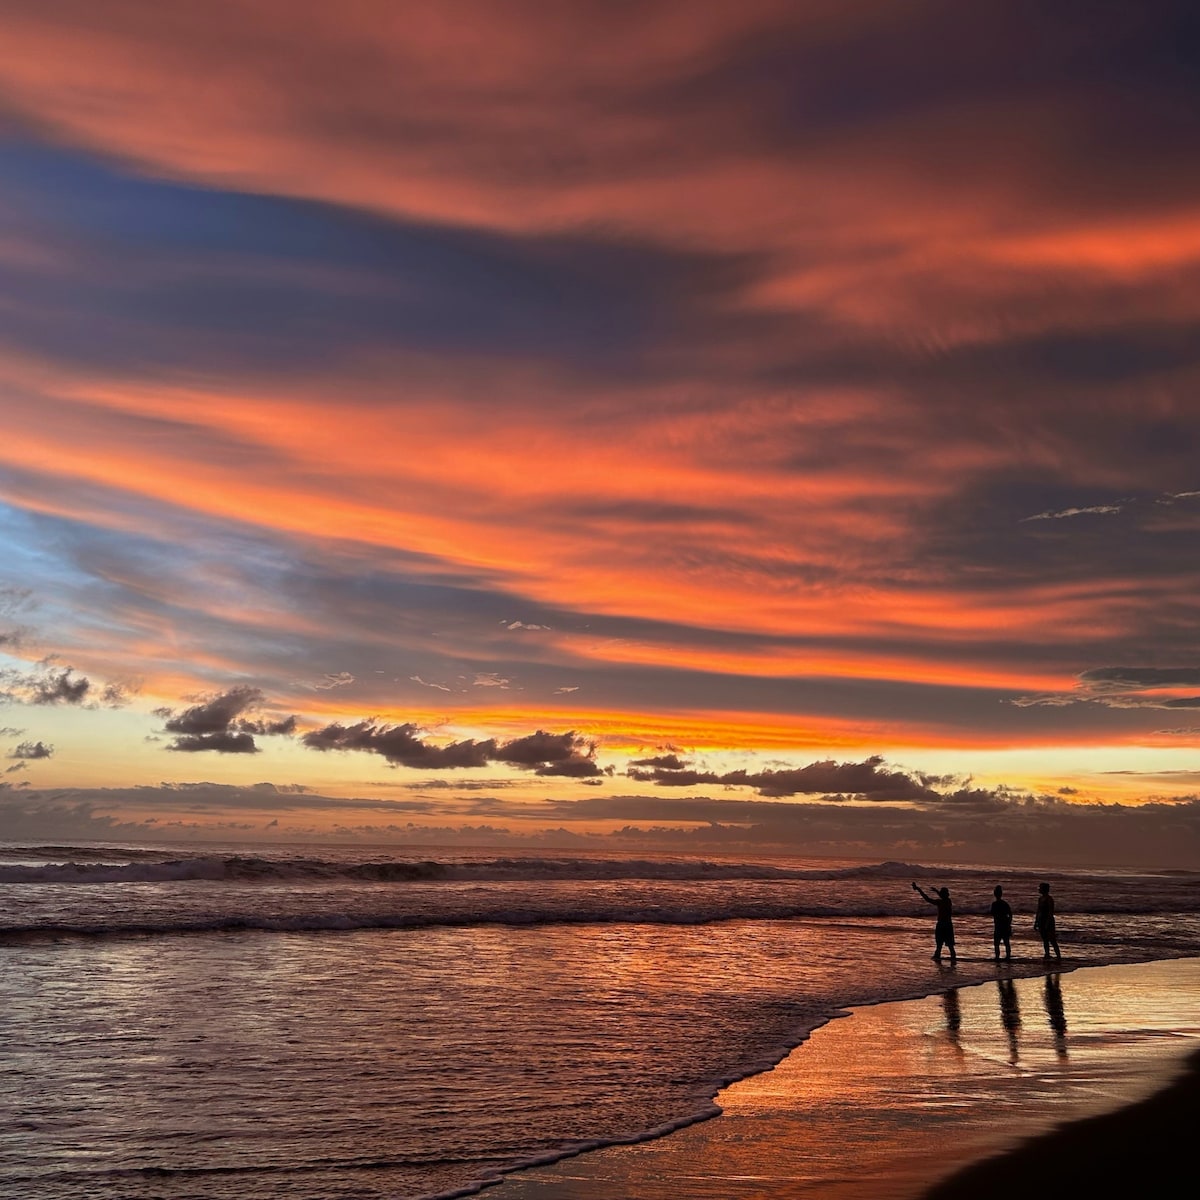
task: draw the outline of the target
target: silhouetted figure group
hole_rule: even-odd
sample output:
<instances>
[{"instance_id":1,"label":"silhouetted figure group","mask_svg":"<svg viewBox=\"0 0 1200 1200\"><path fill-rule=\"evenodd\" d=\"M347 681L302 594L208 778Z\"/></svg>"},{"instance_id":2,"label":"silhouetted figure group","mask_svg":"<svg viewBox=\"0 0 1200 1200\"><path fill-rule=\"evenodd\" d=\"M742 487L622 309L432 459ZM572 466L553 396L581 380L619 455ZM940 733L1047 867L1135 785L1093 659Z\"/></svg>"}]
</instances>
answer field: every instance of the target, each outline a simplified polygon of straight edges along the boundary
<instances>
[{"instance_id":1,"label":"silhouetted figure group","mask_svg":"<svg viewBox=\"0 0 1200 1200\"><path fill-rule=\"evenodd\" d=\"M948 887L938 888L932 896L914 882L910 885L925 901L935 906L937 910L935 929L935 951L932 957L935 962L942 962L943 949L948 949L951 965L957 962L951 897ZM1043 881L1039 886L1039 896L1033 930L1041 934L1045 958L1050 958L1052 949L1055 958L1062 959L1056 934L1054 901L1050 894L1050 885ZM1003 899L1003 888L999 885L994 888L994 898L989 911L993 921L993 938L994 958L999 962L1001 946L1004 946L1004 960L1011 960L1011 942L1013 919L1013 910L1007 901Z\"/></svg>"}]
</instances>

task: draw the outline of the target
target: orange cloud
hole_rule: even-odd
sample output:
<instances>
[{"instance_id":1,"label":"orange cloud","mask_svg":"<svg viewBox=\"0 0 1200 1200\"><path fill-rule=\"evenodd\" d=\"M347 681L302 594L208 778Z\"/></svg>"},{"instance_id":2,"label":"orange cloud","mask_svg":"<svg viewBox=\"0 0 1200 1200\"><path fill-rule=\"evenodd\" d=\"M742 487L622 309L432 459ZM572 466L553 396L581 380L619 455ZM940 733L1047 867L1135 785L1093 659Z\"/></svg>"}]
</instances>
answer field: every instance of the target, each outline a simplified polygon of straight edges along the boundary
<instances>
[{"instance_id":1,"label":"orange cloud","mask_svg":"<svg viewBox=\"0 0 1200 1200\"><path fill-rule=\"evenodd\" d=\"M169 698L226 674L301 692L304 679L355 680L305 698L305 712L334 719L363 702L398 721L438 717L420 688L444 693L455 722L504 724L504 704L476 705L471 679L487 673L530 689L524 715L571 722L578 708L540 703L582 674L610 689L588 719L614 736L757 748L1031 742L1145 739L1145 715L1110 713L1092 730L1079 712L1023 711L1016 731L954 717L961 696L1069 692L1080 670L1185 653L1196 573L1185 549L1194 530L1198 191L1153 31L1139 20L1083 38L1047 10L1034 38L1008 7L922 3L561 5L458 2L404 11L382 0L87 5L83 0L14 0L0 16L7 52L0 73L17 139L94 169L74 193L52 174L11 201L18 237L0 228L0 265L15 297L1 313L0 373L10 396L0 454L5 496L20 513L81 529L70 567L105 590L105 611L62 635L90 664L162 663L148 691ZM784 713L713 698L721 681L790 681L907 687L912 704ZM520 611L520 643L494 628ZM166 210L194 203L167 236Z\"/></svg>"}]
</instances>

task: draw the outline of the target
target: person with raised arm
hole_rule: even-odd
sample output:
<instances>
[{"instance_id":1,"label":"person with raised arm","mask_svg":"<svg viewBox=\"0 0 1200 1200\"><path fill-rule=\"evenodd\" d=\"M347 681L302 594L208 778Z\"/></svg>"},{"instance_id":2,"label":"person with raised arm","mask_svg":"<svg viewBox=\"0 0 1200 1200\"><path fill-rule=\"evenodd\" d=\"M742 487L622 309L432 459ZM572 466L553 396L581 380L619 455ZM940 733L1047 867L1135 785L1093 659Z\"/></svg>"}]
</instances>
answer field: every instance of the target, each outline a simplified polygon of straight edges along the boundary
<instances>
[{"instance_id":1,"label":"person with raised arm","mask_svg":"<svg viewBox=\"0 0 1200 1200\"><path fill-rule=\"evenodd\" d=\"M941 962L943 946L949 949L951 965L957 962L951 898L949 889L943 886L937 890L935 895L931 896L914 882L910 885L925 901L935 906L937 910L935 929L935 952L932 957L934 961Z\"/></svg>"}]
</instances>

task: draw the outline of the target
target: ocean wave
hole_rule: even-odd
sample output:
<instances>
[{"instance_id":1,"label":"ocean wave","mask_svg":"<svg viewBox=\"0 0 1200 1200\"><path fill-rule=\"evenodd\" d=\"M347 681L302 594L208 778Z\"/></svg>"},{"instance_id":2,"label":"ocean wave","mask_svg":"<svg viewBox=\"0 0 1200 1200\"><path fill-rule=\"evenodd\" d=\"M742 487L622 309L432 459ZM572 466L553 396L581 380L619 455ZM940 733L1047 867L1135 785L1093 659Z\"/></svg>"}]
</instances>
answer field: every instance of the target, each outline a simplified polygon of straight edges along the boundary
<instances>
[{"instance_id":1,"label":"ocean wave","mask_svg":"<svg viewBox=\"0 0 1200 1200\"><path fill-rule=\"evenodd\" d=\"M484 903L476 907L433 910L346 912L341 911L273 913L224 912L200 915L136 916L113 920L98 916L0 924L0 943L73 939L129 938L239 932L306 933L469 928L493 925L528 928L569 925L618 925L698 926L730 922L817 920L827 928L843 925L850 932L868 922L877 929L894 926L897 935L910 930L914 916L908 911L847 911L809 901L798 903L765 900L736 902L727 900L713 903L595 903L567 908L553 905ZM1178 952L1196 953L1200 930L1195 912L1119 913L1111 911L1096 915L1075 914L1069 942L1080 945L1108 945L1112 940L1111 921L1133 919L1143 922L1140 934L1123 933L1121 941L1131 949L1157 948L1165 957ZM982 936L987 919L977 915L961 927L967 937Z\"/></svg>"},{"instance_id":2,"label":"ocean wave","mask_svg":"<svg viewBox=\"0 0 1200 1200\"><path fill-rule=\"evenodd\" d=\"M286 881L346 879L373 882L398 882L444 878L448 872L443 865L435 862L375 862L348 864L314 860L275 860L250 856L202 856L198 857L121 863L86 861L70 861L40 865L11 864L0 867L0 884L45 883L63 884L150 883L195 881Z\"/></svg>"},{"instance_id":3,"label":"ocean wave","mask_svg":"<svg viewBox=\"0 0 1200 1200\"><path fill-rule=\"evenodd\" d=\"M158 848L62 844L42 844L36 845L14 844L0 844L0 860L11 859L47 859L55 862L94 859L129 861L159 861L179 856L177 851Z\"/></svg>"},{"instance_id":4,"label":"ocean wave","mask_svg":"<svg viewBox=\"0 0 1200 1200\"><path fill-rule=\"evenodd\" d=\"M554 925L615 924L699 925L736 920L782 920L803 917L836 917L845 915L819 905L764 902L760 903L663 906L640 904L591 905L585 908L558 908L527 905L487 906L472 910L347 913L331 912L294 913L283 915L238 913L148 920L57 922L0 925L0 942L37 939L123 937L250 931L297 932L397 930L494 925L525 927Z\"/></svg>"},{"instance_id":5,"label":"ocean wave","mask_svg":"<svg viewBox=\"0 0 1200 1200\"><path fill-rule=\"evenodd\" d=\"M925 877L928 869L900 861L831 868L799 868L756 863L703 860L605 859L565 857L498 857L467 861L406 860L397 859L350 862L320 858L237 855L171 856L161 851L46 846L33 848L0 847L0 857L41 858L54 861L0 864L0 883L90 884L187 881L271 881L336 880L388 883L446 880L490 882L599 881L607 880L718 881L811 881Z\"/></svg>"},{"instance_id":6,"label":"ocean wave","mask_svg":"<svg viewBox=\"0 0 1200 1200\"><path fill-rule=\"evenodd\" d=\"M0 847L0 884L66 884L159 883L205 881L238 882L298 882L425 883L438 881L492 883L602 882L606 881L820 883L865 884L921 880L970 885L986 880L988 893L997 879L1016 885L1041 877L1036 872L1011 868L970 867L948 868L894 861L825 867L787 866L758 862L681 858L654 859L557 856L503 856L438 860L394 857L359 860L319 857L213 853L181 856L178 851L43 846L34 848ZM1140 879L1200 896L1200 875L1189 873L1146 873ZM1137 880L1137 876L1115 875L1103 882L1119 891ZM1088 871L1082 877L1093 890L1104 878ZM1070 872L1056 872L1056 878L1068 879Z\"/></svg>"}]
</instances>

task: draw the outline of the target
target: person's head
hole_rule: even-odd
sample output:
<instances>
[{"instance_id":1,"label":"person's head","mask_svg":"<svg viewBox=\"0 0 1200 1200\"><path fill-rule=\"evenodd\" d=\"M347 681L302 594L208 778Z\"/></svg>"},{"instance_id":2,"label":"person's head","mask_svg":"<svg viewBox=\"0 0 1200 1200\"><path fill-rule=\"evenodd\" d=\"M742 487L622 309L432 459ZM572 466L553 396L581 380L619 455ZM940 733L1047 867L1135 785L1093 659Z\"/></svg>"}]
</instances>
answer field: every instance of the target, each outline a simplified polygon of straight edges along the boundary
<instances>
[{"instance_id":1,"label":"person's head","mask_svg":"<svg viewBox=\"0 0 1200 1200\"><path fill-rule=\"evenodd\" d=\"M1048 882L1041 882L1038 889L1040 893L1044 895L1049 893L1050 889L1050 886Z\"/></svg>"},{"instance_id":2,"label":"person's head","mask_svg":"<svg viewBox=\"0 0 1200 1200\"><path fill-rule=\"evenodd\" d=\"M994 896L998 899L1002 896L1003 890L1001 886L997 885L994 889Z\"/></svg>"},{"instance_id":3,"label":"person's head","mask_svg":"<svg viewBox=\"0 0 1200 1200\"><path fill-rule=\"evenodd\" d=\"M946 887L941 887L938 891L939 896L946 899L950 898L950 890Z\"/></svg>"}]
</instances>

